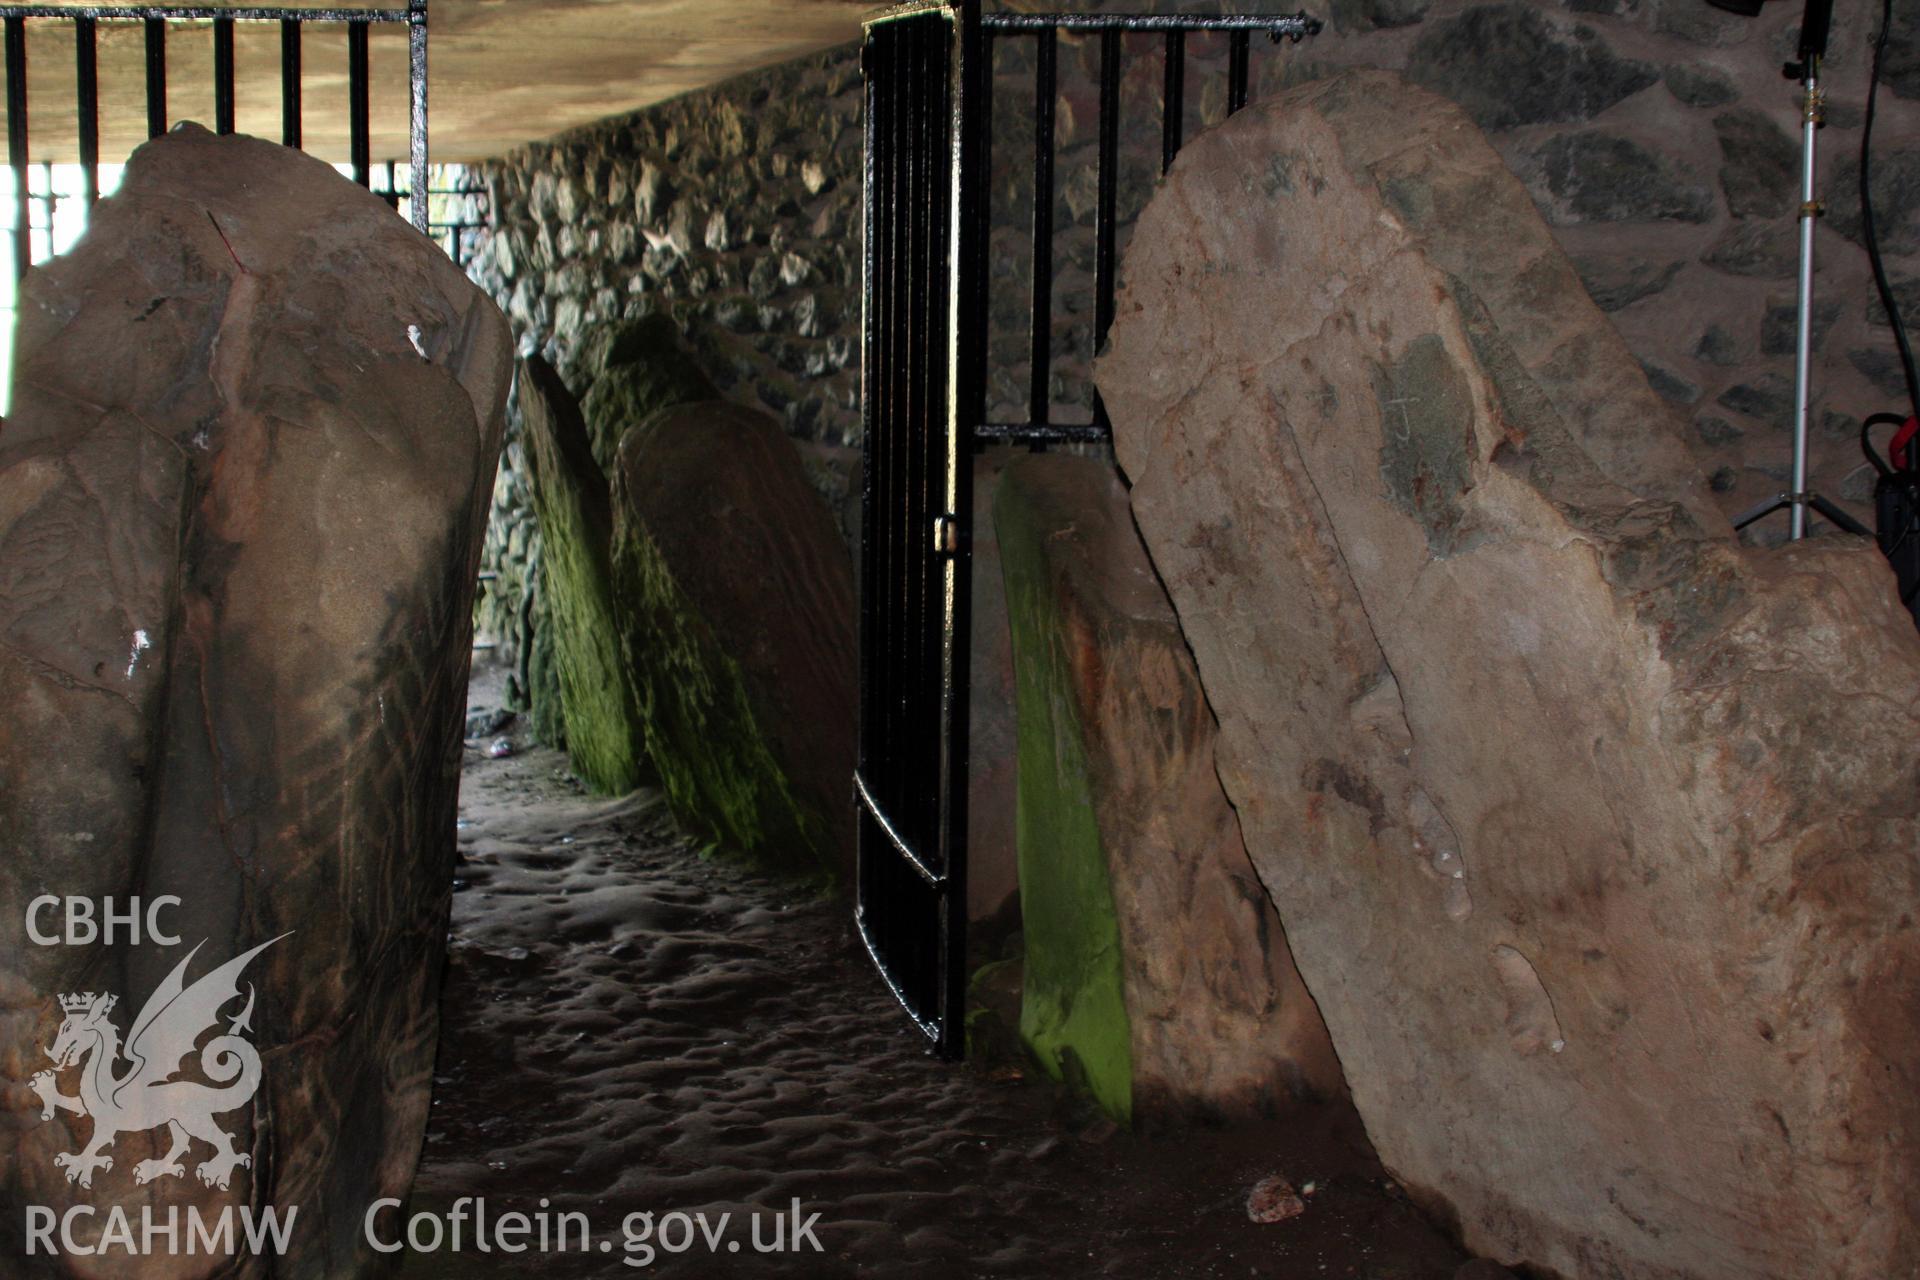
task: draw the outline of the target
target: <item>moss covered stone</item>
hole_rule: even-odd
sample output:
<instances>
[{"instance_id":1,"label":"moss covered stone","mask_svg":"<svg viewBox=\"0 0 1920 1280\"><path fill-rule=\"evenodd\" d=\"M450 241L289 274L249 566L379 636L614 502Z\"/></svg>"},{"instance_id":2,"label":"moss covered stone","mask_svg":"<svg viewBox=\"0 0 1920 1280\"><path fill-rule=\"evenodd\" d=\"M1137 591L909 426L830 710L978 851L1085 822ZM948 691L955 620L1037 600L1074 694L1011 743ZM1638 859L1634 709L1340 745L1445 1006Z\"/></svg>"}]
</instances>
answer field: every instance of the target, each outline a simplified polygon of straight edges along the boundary
<instances>
[{"instance_id":1,"label":"moss covered stone","mask_svg":"<svg viewBox=\"0 0 1920 1280\"><path fill-rule=\"evenodd\" d=\"M609 563L612 522L607 481L591 455L579 409L557 374L536 355L521 364L519 397L534 503L542 534L540 605L543 621L534 643L536 732L544 722L551 735L551 700L538 696L548 670L556 679L566 749L577 772L596 791L615 795L635 788L644 776L645 740L633 691L622 670Z\"/></svg>"},{"instance_id":2,"label":"moss covered stone","mask_svg":"<svg viewBox=\"0 0 1920 1280\"><path fill-rule=\"evenodd\" d=\"M611 479L621 436L661 410L685 403L718 400L722 396L684 348L680 331L669 317L657 314L604 327L588 338L575 362L588 386L580 402L591 443L592 455L604 474Z\"/></svg>"},{"instance_id":3,"label":"moss covered stone","mask_svg":"<svg viewBox=\"0 0 1920 1280\"><path fill-rule=\"evenodd\" d=\"M1258 882L1215 767L1216 727L1174 610L1132 523L1126 488L1110 462L1054 453L1022 457L1005 467L993 502L1011 630L1017 728L1016 839L1025 963L1020 1024L1023 1038L1049 1071L1084 1089L1120 1121L1271 1114L1298 1097L1339 1093L1342 1077L1325 1028L1289 957L1281 922Z\"/></svg>"},{"instance_id":4,"label":"moss covered stone","mask_svg":"<svg viewBox=\"0 0 1920 1280\"><path fill-rule=\"evenodd\" d=\"M566 735L559 671L554 659L554 634L536 586L536 592L529 614L531 623L527 640L526 684L528 707L535 739L551 748L566 749Z\"/></svg>"},{"instance_id":5,"label":"moss covered stone","mask_svg":"<svg viewBox=\"0 0 1920 1280\"><path fill-rule=\"evenodd\" d=\"M1056 601L1044 548L1052 529L1038 504L1024 500L1019 487L1004 480L994 506L1012 635L1017 713L1017 830L1019 889L1026 947L1020 1033L1048 1073L1082 1087L1113 1117L1130 1123L1133 1106L1131 1032L1125 997L1120 929L1094 802L1093 785L1066 646L1070 640Z\"/></svg>"},{"instance_id":6,"label":"moss covered stone","mask_svg":"<svg viewBox=\"0 0 1920 1280\"><path fill-rule=\"evenodd\" d=\"M851 790L855 717L853 600L850 564L830 515L809 483L795 447L772 419L750 410L715 401L667 409L626 433L618 452L614 484L613 584L621 622L620 640L651 756L677 817L725 849L744 853L767 866L804 875L847 876L852 869Z\"/></svg>"}]
</instances>

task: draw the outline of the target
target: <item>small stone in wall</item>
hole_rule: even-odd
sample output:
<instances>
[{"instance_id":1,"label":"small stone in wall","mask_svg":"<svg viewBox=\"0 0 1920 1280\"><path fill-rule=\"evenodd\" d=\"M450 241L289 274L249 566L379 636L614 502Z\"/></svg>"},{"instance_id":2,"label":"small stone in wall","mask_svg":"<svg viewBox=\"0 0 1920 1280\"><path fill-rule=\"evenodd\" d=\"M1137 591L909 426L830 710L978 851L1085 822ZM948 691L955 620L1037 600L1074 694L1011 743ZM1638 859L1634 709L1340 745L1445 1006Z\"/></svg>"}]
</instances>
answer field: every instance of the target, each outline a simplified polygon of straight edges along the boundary
<instances>
[{"instance_id":1,"label":"small stone in wall","mask_svg":"<svg viewBox=\"0 0 1920 1280\"><path fill-rule=\"evenodd\" d=\"M1849 350L1847 354L1848 362L1880 392L1889 396L1901 396L1906 390L1903 370L1899 360L1890 350L1881 348L1858 348Z\"/></svg>"},{"instance_id":2,"label":"small stone in wall","mask_svg":"<svg viewBox=\"0 0 1920 1280\"><path fill-rule=\"evenodd\" d=\"M1877 237L1881 251L1886 254L1909 254L1920 250L1920 150L1883 150L1877 146L1872 161L1872 196ZM1857 244L1865 244L1859 197L1859 156L1850 150L1836 158L1827 185L1824 201L1827 225Z\"/></svg>"},{"instance_id":3,"label":"small stone in wall","mask_svg":"<svg viewBox=\"0 0 1920 1280\"><path fill-rule=\"evenodd\" d=\"M1726 419L1711 415L1702 415L1694 420L1694 430L1700 440L1710 446L1719 447L1735 443L1744 437L1744 432Z\"/></svg>"},{"instance_id":4,"label":"small stone in wall","mask_svg":"<svg viewBox=\"0 0 1920 1280\"><path fill-rule=\"evenodd\" d=\"M765 301L771 298L776 289L780 274L780 263L771 256L758 258L750 270L748 278L748 290L755 299Z\"/></svg>"},{"instance_id":5,"label":"small stone in wall","mask_svg":"<svg viewBox=\"0 0 1920 1280\"><path fill-rule=\"evenodd\" d=\"M1726 328L1716 323L1709 326L1695 346L1694 353L1696 357L1714 365L1727 366L1737 364L1742 357L1736 340Z\"/></svg>"},{"instance_id":6,"label":"small stone in wall","mask_svg":"<svg viewBox=\"0 0 1920 1280\"><path fill-rule=\"evenodd\" d=\"M1650 387L1664 399L1672 403L1683 405L1689 404L1698 399L1701 393L1699 388L1678 375L1655 363L1642 359L1640 363Z\"/></svg>"},{"instance_id":7,"label":"small stone in wall","mask_svg":"<svg viewBox=\"0 0 1920 1280\"><path fill-rule=\"evenodd\" d=\"M1895 6L1881 71L1883 81L1899 98L1920 99L1920 10L1911 5L1900 4Z\"/></svg>"},{"instance_id":8,"label":"small stone in wall","mask_svg":"<svg viewBox=\"0 0 1920 1280\"><path fill-rule=\"evenodd\" d=\"M1598 130L1551 137L1533 153L1536 200L1543 185L1547 198L1539 202L1549 221L1561 225L1595 222L1705 221L1712 215L1712 198L1705 188L1685 180L1665 157L1620 134Z\"/></svg>"},{"instance_id":9,"label":"small stone in wall","mask_svg":"<svg viewBox=\"0 0 1920 1280\"><path fill-rule=\"evenodd\" d=\"M1696 0L1655 0L1654 27L1658 32L1702 44L1717 46L1726 46L1742 42L1748 34L1752 19L1723 11Z\"/></svg>"},{"instance_id":10,"label":"small stone in wall","mask_svg":"<svg viewBox=\"0 0 1920 1280\"><path fill-rule=\"evenodd\" d=\"M704 241L707 248L717 252L725 252L733 246L734 240L726 212L717 208L711 214L706 225Z\"/></svg>"},{"instance_id":11,"label":"small stone in wall","mask_svg":"<svg viewBox=\"0 0 1920 1280\"><path fill-rule=\"evenodd\" d=\"M1746 415L1776 428L1787 429L1791 427L1793 415L1793 394L1791 382L1779 375L1768 373L1752 382L1738 384L1729 388L1718 397L1716 402L1723 407Z\"/></svg>"},{"instance_id":12,"label":"small stone in wall","mask_svg":"<svg viewBox=\"0 0 1920 1280\"><path fill-rule=\"evenodd\" d=\"M1796 299L1770 298L1761 325L1760 350L1764 355L1791 354L1796 348L1798 325L1798 309ZM1816 351L1822 347L1829 331L1840 315L1841 303L1837 300L1815 301L1810 330L1811 348Z\"/></svg>"},{"instance_id":13,"label":"small stone in wall","mask_svg":"<svg viewBox=\"0 0 1920 1280\"><path fill-rule=\"evenodd\" d=\"M1700 260L1708 265L1735 276L1765 278L1790 278L1795 274L1798 252L1797 237L1793 223L1778 219L1748 220L1734 221L1708 248Z\"/></svg>"},{"instance_id":14,"label":"small stone in wall","mask_svg":"<svg viewBox=\"0 0 1920 1280\"><path fill-rule=\"evenodd\" d=\"M1407 77L1458 102L1481 127L1498 129L1530 124L1583 121L1657 82L1658 73L1651 65L1621 57L1591 28L1577 24L1568 29L1549 21L1538 9L1520 2L1477 6L1448 21L1437 24L1412 48Z\"/></svg>"},{"instance_id":15,"label":"small stone in wall","mask_svg":"<svg viewBox=\"0 0 1920 1280\"><path fill-rule=\"evenodd\" d=\"M1895 302L1904 323L1910 332L1920 329L1920 277L1904 276L1894 273L1889 278ZM1890 327L1888 311L1876 288L1870 298L1866 313L1867 323L1874 326Z\"/></svg>"},{"instance_id":16,"label":"small stone in wall","mask_svg":"<svg viewBox=\"0 0 1920 1280\"><path fill-rule=\"evenodd\" d=\"M633 196L635 215L642 224L652 223L672 200L673 191L662 170L649 161L643 161L634 184Z\"/></svg>"},{"instance_id":17,"label":"small stone in wall","mask_svg":"<svg viewBox=\"0 0 1920 1280\"><path fill-rule=\"evenodd\" d=\"M1433 0L1333 0L1330 9L1335 29L1344 34L1359 33L1379 29L1390 29L1414 25L1423 20Z\"/></svg>"},{"instance_id":18,"label":"small stone in wall","mask_svg":"<svg viewBox=\"0 0 1920 1280\"><path fill-rule=\"evenodd\" d=\"M1713 124L1723 163L1718 173L1730 213L1737 217L1777 217L1793 211L1798 205L1799 146L1767 114L1749 107L1716 115Z\"/></svg>"},{"instance_id":19,"label":"small stone in wall","mask_svg":"<svg viewBox=\"0 0 1920 1280\"><path fill-rule=\"evenodd\" d=\"M1861 423L1859 419L1852 416L1835 410L1822 410L1813 427L1817 433L1832 439L1858 440Z\"/></svg>"},{"instance_id":20,"label":"small stone in wall","mask_svg":"<svg viewBox=\"0 0 1920 1280\"><path fill-rule=\"evenodd\" d=\"M1673 96L1687 106L1699 108L1709 108L1726 105L1738 99L1738 90L1729 79L1716 69L1706 64L1673 64L1665 69L1663 76L1666 86Z\"/></svg>"},{"instance_id":21,"label":"small stone in wall","mask_svg":"<svg viewBox=\"0 0 1920 1280\"><path fill-rule=\"evenodd\" d=\"M816 295L809 293L804 295L795 303L792 313L795 331L800 337L816 337L820 335L819 304Z\"/></svg>"},{"instance_id":22,"label":"small stone in wall","mask_svg":"<svg viewBox=\"0 0 1920 1280\"><path fill-rule=\"evenodd\" d=\"M1573 256L1574 266L1594 302L1604 311L1618 311L1642 299L1663 292L1679 273L1683 264L1679 262L1658 264L1639 258L1594 253Z\"/></svg>"}]
</instances>

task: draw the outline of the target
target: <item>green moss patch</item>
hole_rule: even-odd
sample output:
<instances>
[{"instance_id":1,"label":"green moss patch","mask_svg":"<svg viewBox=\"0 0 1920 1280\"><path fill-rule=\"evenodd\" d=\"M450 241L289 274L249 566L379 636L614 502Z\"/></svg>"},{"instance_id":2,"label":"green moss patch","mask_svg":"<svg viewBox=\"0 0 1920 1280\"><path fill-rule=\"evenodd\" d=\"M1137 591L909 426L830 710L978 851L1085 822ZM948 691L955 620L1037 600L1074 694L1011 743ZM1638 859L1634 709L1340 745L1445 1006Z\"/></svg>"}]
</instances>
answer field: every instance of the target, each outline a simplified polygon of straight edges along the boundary
<instances>
[{"instance_id":1,"label":"green moss patch","mask_svg":"<svg viewBox=\"0 0 1920 1280\"><path fill-rule=\"evenodd\" d=\"M592 789L605 794L621 794L636 787L645 775L645 748L639 713L623 669L615 617L609 560L612 523L608 482L590 454L579 412L558 376L536 356L523 363L519 390L534 504L542 535L540 606L545 625L536 634L534 656L537 681L556 676L566 749L577 772ZM539 711L543 701L535 684L536 732L551 720Z\"/></svg>"},{"instance_id":2,"label":"green moss patch","mask_svg":"<svg viewBox=\"0 0 1920 1280\"><path fill-rule=\"evenodd\" d=\"M1115 1119L1129 1124L1132 1110L1131 1028L1124 999L1121 940L1106 856L1095 819L1088 761L1074 697L1063 623L1051 587L1045 549L1046 521L1010 469L995 500L994 516L1002 557L1013 651L1017 723L1017 851L1025 953L1020 1029L1023 1039L1050 1075L1084 1089Z\"/></svg>"},{"instance_id":3,"label":"green moss patch","mask_svg":"<svg viewBox=\"0 0 1920 1280\"><path fill-rule=\"evenodd\" d=\"M637 525L624 522L613 544L613 576L623 624L621 638L628 675L635 692L651 759L677 818L724 849L745 854L768 869L826 879L835 863L829 838L767 745L767 736L758 725L742 672L678 584L655 543Z\"/></svg>"}]
</instances>

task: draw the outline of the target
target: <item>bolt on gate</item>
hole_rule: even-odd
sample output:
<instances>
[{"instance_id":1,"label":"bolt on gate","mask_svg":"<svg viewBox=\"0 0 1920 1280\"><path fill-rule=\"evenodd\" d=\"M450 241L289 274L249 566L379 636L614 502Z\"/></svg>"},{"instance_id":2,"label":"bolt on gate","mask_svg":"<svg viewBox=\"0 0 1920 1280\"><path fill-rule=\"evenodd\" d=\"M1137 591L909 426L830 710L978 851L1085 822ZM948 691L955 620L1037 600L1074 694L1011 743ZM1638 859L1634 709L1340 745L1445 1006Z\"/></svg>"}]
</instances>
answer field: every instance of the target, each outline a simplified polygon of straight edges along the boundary
<instances>
[{"instance_id":1,"label":"bolt on gate","mask_svg":"<svg viewBox=\"0 0 1920 1280\"><path fill-rule=\"evenodd\" d=\"M973 454L994 440L1036 447L1110 440L1110 425L1095 393L1088 422L1055 421L1052 391L1058 310L1053 270L1058 49L1062 33L1099 42L1092 347L1103 344L1114 309L1123 39L1153 40L1161 66L1160 171L1170 168L1184 138L1190 35L1225 41L1226 112L1249 102L1251 36L1298 42L1322 25L1304 14L1231 16L980 13L977 0L924 0L890 10L866 23L862 56L866 82L862 403L865 465L862 509L859 746L854 787L859 846L856 922L866 946L897 999L943 1057L963 1056L966 982L966 833ZM995 104L994 45L1004 40L1031 44L1034 126L1026 420L988 421L992 122Z\"/></svg>"}]
</instances>

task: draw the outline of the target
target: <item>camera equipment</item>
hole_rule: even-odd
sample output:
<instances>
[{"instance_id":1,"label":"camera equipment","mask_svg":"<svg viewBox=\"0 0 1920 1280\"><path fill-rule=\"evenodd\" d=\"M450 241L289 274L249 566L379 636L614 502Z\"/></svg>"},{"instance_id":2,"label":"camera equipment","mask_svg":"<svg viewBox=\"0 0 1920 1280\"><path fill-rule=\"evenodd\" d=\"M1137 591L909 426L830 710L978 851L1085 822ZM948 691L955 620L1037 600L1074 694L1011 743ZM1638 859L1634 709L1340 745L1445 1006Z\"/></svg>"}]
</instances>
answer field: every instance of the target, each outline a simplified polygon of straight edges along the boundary
<instances>
[{"instance_id":1,"label":"camera equipment","mask_svg":"<svg viewBox=\"0 0 1920 1280\"><path fill-rule=\"evenodd\" d=\"M1821 207L1815 196L1817 132L1822 122L1823 98L1818 82L1831 24L1832 0L1808 0L1799 33L1798 59L1782 68L1785 77L1801 81L1802 144L1799 215L1799 266L1796 328L1793 451L1790 489L1766 500L1735 518L1734 527L1739 530L1783 508L1790 513L1789 538L1805 537L1808 508L1850 533L1869 535L1869 530L1827 499L1807 488L1807 462L1809 425L1814 229ZM1757 15L1765 0L1708 0L1717 8L1749 16Z\"/></svg>"}]
</instances>

